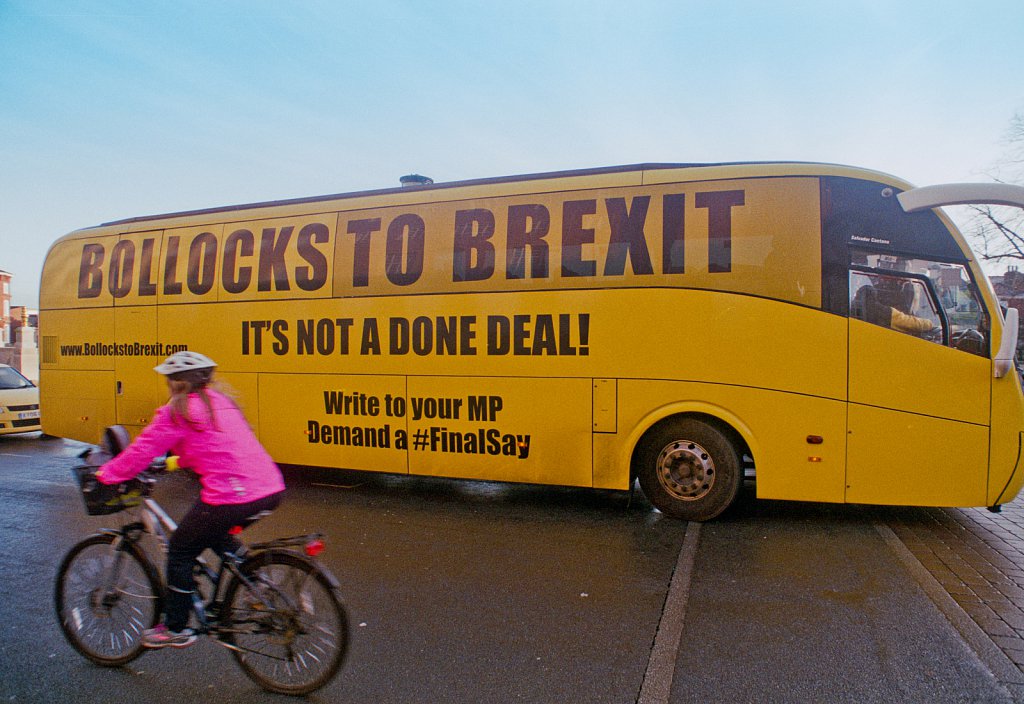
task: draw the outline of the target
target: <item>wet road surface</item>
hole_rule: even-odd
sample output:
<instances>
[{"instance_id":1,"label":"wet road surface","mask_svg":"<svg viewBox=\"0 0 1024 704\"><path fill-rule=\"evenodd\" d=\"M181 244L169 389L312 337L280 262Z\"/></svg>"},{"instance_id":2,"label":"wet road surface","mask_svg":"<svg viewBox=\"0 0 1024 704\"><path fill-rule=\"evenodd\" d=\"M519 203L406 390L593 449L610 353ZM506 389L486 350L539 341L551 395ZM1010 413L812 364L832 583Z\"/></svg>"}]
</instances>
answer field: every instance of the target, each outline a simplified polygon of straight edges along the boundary
<instances>
[{"instance_id":1,"label":"wet road surface","mask_svg":"<svg viewBox=\"0 0 1024 704\"><path fill-rule=\"evenodd\" d=\"M346 667L313 701L392 702L563 702L815 701L1012 702L1007 690L935 604L878 528L914 518L916 511L745 500L722 520L699 526L664 519L639 498L603 492L311 471L288 471L289 499L276 514L248 531L251 541L319 529L328 535L323 560L340 580L354 634ZM0 441L0 573L6 598L0 600L0 701L176 702L199 698L228 702L283 701L248 682L227 651L206 640L187 650L146 654L124 669L92 667L65 643L53 616L52 585L56 567L66 548L111 519L85 516L68 470L79 444L29 436ZM179 517L195 491L189 476L175 475L161 484L156 497Z\"/></svg>"}]
</instances>

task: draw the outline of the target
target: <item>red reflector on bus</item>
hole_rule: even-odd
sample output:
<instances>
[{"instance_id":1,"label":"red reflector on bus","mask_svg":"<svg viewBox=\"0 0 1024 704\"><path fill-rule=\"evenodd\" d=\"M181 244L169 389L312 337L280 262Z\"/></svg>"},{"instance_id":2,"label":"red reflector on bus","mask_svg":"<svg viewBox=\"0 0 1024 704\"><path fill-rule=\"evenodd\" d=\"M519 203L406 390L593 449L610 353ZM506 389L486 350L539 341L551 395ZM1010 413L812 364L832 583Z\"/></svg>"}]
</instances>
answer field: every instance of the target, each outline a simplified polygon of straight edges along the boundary
<instances>
[{"instance_id":1,"label":"red reflector on bus","mask_svg":"<svg viewBox=\"0 0 1024 704\"><path fill-rule=\"evenodd\" d=\"M807 438L807 444L813 444L817 445L819 444L823 444L824 440L822 436L813 435L809 435Z\"/></svg>"},{"instance_id":2,"label":"red reflector on bus","mask_svg":"<svg viewBox=\"0 0 1024 704\"><path fill-rule=\"evenodd\" d=\"M325 545L323 541L319 539L315 539L305 543L304 550L307 555L311 557L315 557L321 553L324 549Z\"/></svg>"}]
</instances>

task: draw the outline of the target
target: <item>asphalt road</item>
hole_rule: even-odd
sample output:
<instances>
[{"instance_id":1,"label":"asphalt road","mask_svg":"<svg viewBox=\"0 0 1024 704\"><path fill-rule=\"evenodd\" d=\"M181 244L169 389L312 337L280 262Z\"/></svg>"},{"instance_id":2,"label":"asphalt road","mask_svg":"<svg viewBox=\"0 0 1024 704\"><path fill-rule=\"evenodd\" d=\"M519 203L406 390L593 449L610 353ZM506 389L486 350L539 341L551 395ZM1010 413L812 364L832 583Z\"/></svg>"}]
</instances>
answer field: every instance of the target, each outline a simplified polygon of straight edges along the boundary
<instances>
[{"instance_id":1,"label":"asphalt road","mask_svg":"<svg viewBox=\"0 0 1024 704\"><path fill-rule=\"evenodd\" d=\"M288 470L289 497L279 511L247 532L253 540L314 530L326 532L328 548L321 558L340 580L354 631L346 668L312 701L389 702L633 702L690 701L1006 702L1009 697L922 592L879 535L868 512L857 508L745 500L722 520L696 527L664 518L641 500L616 493ZM0 438L0 702L266 702L286 699L262 692L242 674L227 651L206 640L187 650L146 654L128 667L111 670L90 665L65 643L53 615L52 588L56 566L71 544L109 522L111 517L86 517L68 472L79 444L30 436ZM177 517L195 491L188 476L165 479L156 496ZM668 666L658 667L654 652L668 653Z\"/></svg>"}]
</instances>

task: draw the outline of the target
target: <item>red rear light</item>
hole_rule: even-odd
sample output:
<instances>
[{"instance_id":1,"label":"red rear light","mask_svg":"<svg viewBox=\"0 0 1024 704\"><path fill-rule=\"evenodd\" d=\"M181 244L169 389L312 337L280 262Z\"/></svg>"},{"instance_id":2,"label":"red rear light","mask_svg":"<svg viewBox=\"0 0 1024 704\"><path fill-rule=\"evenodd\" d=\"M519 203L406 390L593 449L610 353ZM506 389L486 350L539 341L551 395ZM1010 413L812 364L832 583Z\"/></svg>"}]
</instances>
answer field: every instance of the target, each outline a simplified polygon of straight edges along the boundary
<instances>
[{"instance_id":1,"label":"red rear light","mask_svg":"<svg viewBox=\"0 0 1024 704\"><path fill-rule=\"evenodd\" d=\"M236 536L240 534L243 530L243 526L238 526L236 525L229 529L228 534L232 536Z\"/></svg>"},{"instance_id":2,"label":"red rear light","mask_svg":"<svg viewBox=\"0 0 1024 704\"><path fill-rule=\"evenodd\" d=\"M304 550L307 555L311 557L316 557L324 550L325 546L324 542L318 538L307 542L304 547Z\"/></svg>"}]
</instances>

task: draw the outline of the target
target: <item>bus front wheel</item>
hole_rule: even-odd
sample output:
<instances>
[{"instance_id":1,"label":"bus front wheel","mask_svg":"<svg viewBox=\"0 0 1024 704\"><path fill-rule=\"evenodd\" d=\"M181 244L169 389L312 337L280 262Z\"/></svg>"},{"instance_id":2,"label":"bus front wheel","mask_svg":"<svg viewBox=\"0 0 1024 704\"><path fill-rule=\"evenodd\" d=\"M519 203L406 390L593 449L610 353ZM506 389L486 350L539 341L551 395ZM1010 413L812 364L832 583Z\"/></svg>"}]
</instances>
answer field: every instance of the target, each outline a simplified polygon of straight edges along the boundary
<instances>
[{"instance_id":1,"label":"bus front wheel","mask_svg":"<svg viewBox=\"0 0 1024 704\"><path fill-rule=\"evenodd\" d=\"M674 518L695 521L708 521L720 515L736 498L742 479L742 466L739 453L726 434L710 423L694 418L682 418L664 422L650 431L637 450L637 474L642 490L652 504L663 513Z\"/></svg>"}]
</instances>

